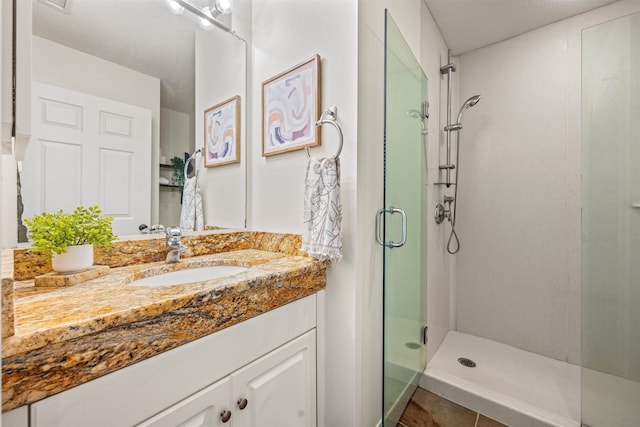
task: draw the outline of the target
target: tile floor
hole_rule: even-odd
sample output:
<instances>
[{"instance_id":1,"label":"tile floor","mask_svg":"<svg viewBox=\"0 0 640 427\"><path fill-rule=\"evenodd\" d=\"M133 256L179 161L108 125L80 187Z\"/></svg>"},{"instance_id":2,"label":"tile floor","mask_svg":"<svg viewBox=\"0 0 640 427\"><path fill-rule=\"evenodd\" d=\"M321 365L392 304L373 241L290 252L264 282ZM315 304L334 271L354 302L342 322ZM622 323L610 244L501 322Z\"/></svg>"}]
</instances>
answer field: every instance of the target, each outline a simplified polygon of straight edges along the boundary
<instances>
[{"instance_id":1,"label":"tile floor","mask_svg":"<svg viewBox=\"0 0 640 427\"><path fill-rule=\"evenodd\" d=\"M466 408L449 401L421 388L417 388L403 414L397 427L509 427Z\"/></svg>"}]
</instances>

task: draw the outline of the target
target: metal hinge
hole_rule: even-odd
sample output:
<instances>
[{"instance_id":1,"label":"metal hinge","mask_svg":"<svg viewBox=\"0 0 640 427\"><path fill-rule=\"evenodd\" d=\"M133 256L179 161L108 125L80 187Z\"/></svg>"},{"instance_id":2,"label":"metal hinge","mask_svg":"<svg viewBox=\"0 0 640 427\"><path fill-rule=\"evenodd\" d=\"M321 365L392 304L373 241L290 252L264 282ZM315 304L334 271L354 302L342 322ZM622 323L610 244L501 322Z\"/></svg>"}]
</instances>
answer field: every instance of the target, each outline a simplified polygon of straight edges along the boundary
<instances>
[{"instance_id":1,"label":"metal hinge","mask_svg":"<svg viewBox=\"0 0 640 427\"><path fill-rule=\"evenodd\" d=\"M429 117L429 102L427 101L423 101L422 108L422 114L424 118L428 119Z\"/></svg>"}]
</instances>

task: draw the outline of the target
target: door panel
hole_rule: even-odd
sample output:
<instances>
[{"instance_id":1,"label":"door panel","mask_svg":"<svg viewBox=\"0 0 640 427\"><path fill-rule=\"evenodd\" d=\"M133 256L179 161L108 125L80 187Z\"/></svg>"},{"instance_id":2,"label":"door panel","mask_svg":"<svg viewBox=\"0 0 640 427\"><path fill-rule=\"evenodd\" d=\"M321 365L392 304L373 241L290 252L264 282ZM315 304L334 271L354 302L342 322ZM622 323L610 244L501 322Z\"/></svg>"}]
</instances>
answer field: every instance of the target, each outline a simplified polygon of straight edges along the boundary
<instances>
[{"instance_id":1,"label":"door panel","mask_svg":"<svg viewBox=\"0 0 640 427\"><path fill-rule=\"evenodd\" d=\"M81 205L82 197L82 148L81 144L63 143L55 141L41 140L41 152L42 178L40 183L43 211L54 212L67 207ZM68 167L60 168L55 166L63 163L68 163Z\"/></svg>"},{"instance_id":2,"label":"door panel","mask_svg":"<svg viewBox=\"0 0 640 427\"><path fill-rule=\"evenodd\" d=\"M231 375L233 385L236 425L257 427L266 426L288 426L311 427L316 426L315 331L311 331L261 358L235 373ZM246 399L246 406L240 408L240 399Z\"/></svg>"},{"instance_id":3,"label":"door panel","mask_svg":"<svg viewBox=\"0 0 640 427\"><path fill-rule=\"evenodd\" d=\"M129 184L133 181L133 165L134 157L133 153L102 148L100 152L99 170L100 174L99 184L100 204L105 214L116 216L122 218L130 215L132 208L131 204L134 198L133 189ZM113 173L113 171L118 171L118 173Z\"/></svg>"},{"instance_id":4,"label":"door panel","mask_svg":"<svg viewBox=\"0 0 640 427\"><path fill-rule=\"evenodd\" d=\"M387 11L386 19L385 90L385 180L384 201L385 205L384 240L384 408L383 418L386 425L395 426L409 399L415 390L418 378L424 368L426 360L426 347L422 342L422 329L425 325L425 307L426 287L423 265L426 261L425 245L426 239L426 216L423 211L426 183L425 138L421 130L427 126L422 106L427 97L426 77L395 23ZM406 242L400 246L403 236L406 227Z\"/></svg>"},{"instance_id":5,"label":"door panel","mask_svg":"<svg viewBox=\"0 0 640 427\"><path fill-rule=\"evenodd\" d=\"M137 427L211 427L230 426L231 417L224 423L220 414L230 409L231 380L227 377L182 401L148 420L138 425Z\"/></svg>"},{"instance_id":6,"label":"door panel","mask_svg":"<svg viewBox=\"0 0 640 427\"><path fill-rule=\"evenodd\" d=\"M22 174L24 209L24 217L28 218L43 211L52 212L59 210L72 211L78 205L99 205L105 215L114 216L113 230L117 234L138 234L138 224L149 223L151 207L151 112L141 108L36 82L32 82L33 103L32 124L33 137L26 150Z\"/></svg>"},{"instance_id":7,"label":"door panel","mask_svg":"<svg viewBox=\"0 0 640 427\"><path fill-rule=\"evenodd\" d=\"M581 370L582 423L593 427L635 427L640 423L640 309L640 189L640 52L640 12L585 28L582 33L582 240Z\"/></svg>"}]
</instances>

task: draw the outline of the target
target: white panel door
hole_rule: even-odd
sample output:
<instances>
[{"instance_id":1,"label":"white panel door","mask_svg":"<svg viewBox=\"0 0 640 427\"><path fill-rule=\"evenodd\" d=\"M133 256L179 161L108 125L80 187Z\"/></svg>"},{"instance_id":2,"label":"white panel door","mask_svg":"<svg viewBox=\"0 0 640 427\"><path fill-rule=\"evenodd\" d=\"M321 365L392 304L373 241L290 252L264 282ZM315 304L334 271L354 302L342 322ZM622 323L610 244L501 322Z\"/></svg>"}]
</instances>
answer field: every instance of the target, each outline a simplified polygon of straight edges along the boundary
<instances>
[{"instance_id":1,"label":"white panel door","mask_svg":"<svg viewBox=\"0 0 640 427\"><path fill-rule=\"evenodd\" d=\"M114 216L113 229L116 234L136 234L140 223L150 223L151 186L151 111L137 107L37 82L32 82L32 138L26 150L22 176L24 217L28 218L43 211L54 212L59 210L72 211L78 204L87 206L98 204L105 215Z\"/></svg>"},{"instance_id":2,"label":"white panel door","mask_svg":"<svg viewBox=\"0 0 640 427\"><path fill-rule=\"evenodd\" d=\"M242 426L263 427L267 426L308 427L316 426L316 344L315 329L255 361L231 375L234 404L234 427Z\"/></svg>"},{"instance_id":3,"label":"white panel door","mask_svg":"<svg viewBox=\"0 0 640 427\"><path fill-rule=\"evenodd\" d=\"M231 426L232 417L230 410L231 380L227 377L219 381L171 407L148 420L138 425L137 427L208 427Z\"/></svg>"}]
</instances>

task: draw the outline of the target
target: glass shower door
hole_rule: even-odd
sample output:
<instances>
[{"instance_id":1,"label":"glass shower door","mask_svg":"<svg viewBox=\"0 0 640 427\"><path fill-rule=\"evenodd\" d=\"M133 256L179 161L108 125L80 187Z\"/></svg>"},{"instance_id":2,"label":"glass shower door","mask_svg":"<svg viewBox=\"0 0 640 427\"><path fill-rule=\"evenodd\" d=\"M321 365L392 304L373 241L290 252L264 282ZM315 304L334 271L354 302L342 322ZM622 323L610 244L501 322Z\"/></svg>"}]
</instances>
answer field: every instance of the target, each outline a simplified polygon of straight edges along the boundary
<instances>
[{"instance_id":1,"label":"glass shower door","mask_svg":"<svg viewBox=\"0 0 640 427\"><path fill-rule=\"evenodd\" d=\"M383 225L379 239L384 247L384 373L383 377L384 401L382 417L385 425L394 427L416 387L418 379L426 364L426 346L423 341L423 329L426 317L426 216L423 211L423 202L426 198L426 160L425 156L426 120L423 101L427 99L427 78L387 10L386 18L385 55L385 166L384 209L379 212L379 224Z\"/></svg>"},{"instance_id":2,"label":"glass shower door","mask_svg":"<svg viewBox=\"0 0 640 427\"><path fill-rule=\"evenodd\" d=\"M582 195L583 201L582 226L582 422L591 427L637 427L640 422L640 146L640 12L632 15L610 21L584 30L582 37Z\"/></svg>"}]
</instances>

